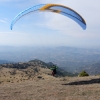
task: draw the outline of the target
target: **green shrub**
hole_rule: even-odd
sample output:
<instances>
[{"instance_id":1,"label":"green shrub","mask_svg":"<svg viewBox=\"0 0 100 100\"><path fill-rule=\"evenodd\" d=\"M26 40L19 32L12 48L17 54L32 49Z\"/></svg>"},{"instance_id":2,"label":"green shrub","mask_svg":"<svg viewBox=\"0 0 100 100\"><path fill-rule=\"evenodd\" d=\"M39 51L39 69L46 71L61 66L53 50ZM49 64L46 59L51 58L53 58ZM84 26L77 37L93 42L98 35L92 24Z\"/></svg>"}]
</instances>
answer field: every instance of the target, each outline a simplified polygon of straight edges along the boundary
<instances>
[{"instance_id":1,"label":"green shrub","mask_svg":"<svg viewBox=\"0 0 100 100\"><path fill-rule=\"evenodd\" d=\"M88 76L90 75L85 71L83 71L79 73L79 77L83 77Z\"/></svg>"}]
</instances>

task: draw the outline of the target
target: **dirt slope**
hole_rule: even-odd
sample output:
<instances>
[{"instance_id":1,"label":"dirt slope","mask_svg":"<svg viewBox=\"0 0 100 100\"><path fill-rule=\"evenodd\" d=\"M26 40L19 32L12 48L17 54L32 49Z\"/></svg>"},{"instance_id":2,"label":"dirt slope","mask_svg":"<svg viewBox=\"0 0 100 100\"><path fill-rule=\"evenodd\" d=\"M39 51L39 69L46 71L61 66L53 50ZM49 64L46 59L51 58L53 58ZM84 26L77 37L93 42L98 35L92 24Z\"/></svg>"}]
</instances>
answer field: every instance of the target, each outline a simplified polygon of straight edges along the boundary
<instances>
[{"instance_id":1,"label":"dirt slope","mask_svg":"<svg viewBox=\"0 0 100 100\"><path fill-rule=\"evenodd\" d=\"M1 67L0 68L0 100L100 100L100 76L79 77L54 77L50 75L51 71L51 70L45 67L40 67L35 65L34 67L33 65L24 69L9 68Z\"/></svg>"},{"instance_id":2,"label":"dirt slope","mask_svg":"<svg viewBox=\"0 0 100 100\"><path fill-rule=\"evenodd\" d=\"M35 77L34 80L28 80L24 81L17 83L19 82L11 83L1 83L0 86L0 100L100 100L100 76L94 76L82 78L78 77L65 77L61 78L51 77L53 76L43 74L41 77Z\"/></svg>"}]
</instances>

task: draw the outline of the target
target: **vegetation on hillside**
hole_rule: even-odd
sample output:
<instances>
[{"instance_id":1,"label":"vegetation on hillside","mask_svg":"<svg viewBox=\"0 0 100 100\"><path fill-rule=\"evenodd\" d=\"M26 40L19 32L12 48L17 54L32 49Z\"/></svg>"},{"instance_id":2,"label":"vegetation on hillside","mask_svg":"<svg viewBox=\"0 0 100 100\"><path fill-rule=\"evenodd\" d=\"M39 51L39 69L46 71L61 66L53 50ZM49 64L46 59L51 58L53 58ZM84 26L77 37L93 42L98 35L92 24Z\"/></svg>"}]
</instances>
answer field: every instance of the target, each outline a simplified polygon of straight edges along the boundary
<instances>
[{"instance_id":1,"label":"vegetation on hillside","mask_svg":"<svg viewBox=\"0 0 100 100\"><path fill-rule=\"evenodd\" d=\"M79 77L83 77L88 76L90 75L85 71L83 71L79 73Z\"/></svg>"}]
</instances>

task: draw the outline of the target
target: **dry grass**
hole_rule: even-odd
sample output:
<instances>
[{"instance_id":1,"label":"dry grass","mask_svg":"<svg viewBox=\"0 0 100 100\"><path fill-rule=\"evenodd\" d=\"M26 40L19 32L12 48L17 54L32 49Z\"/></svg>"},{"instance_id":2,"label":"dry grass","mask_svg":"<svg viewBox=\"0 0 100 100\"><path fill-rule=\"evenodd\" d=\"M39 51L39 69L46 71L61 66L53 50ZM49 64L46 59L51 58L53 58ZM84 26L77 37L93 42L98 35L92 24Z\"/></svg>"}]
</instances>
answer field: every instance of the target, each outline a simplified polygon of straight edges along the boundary
<instances>
[{"instance_id":1,"label":"dry grass","mask_svg":"<svg viewBox=\"0 0 100 100\"><path fill-rule=\"evenodd\" d=\"M100 100L100 76L81 77L65 77L59 78L53 77L47 74L45 74L45 70L44 72L42 68L42 72L44 73L37 74L36 72L35 77L30 77L30 78L22 71L17 70L15 75L12 75L8 72L14 70L12 69L2 68L4 69L0 70L0 90L0 100ZM11 82L7 82L8 79ZM30 69L27 70L30 71ZM49 70L48 71L49 73Z\"/></svg>"}]
</instances>

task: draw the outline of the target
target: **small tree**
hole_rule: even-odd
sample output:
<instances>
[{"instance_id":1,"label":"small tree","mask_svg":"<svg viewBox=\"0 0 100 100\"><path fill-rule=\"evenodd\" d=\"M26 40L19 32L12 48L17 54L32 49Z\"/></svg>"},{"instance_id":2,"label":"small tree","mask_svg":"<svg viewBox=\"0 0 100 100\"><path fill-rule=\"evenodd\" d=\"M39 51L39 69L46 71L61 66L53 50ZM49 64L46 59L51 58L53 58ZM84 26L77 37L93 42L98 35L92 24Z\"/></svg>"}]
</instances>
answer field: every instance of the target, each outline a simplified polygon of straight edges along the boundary
<instances>
[{"instance_id":1,"label":"small tree","mask_svg":"<svg viewBox=\"0 0 100 100\"><path fill-rule=\"evenodd\" d=\"M83 72L80 72L78 76L81 77L89 76L89 74L85 71L81 71Z\"/></svg>"}]
</instances>

